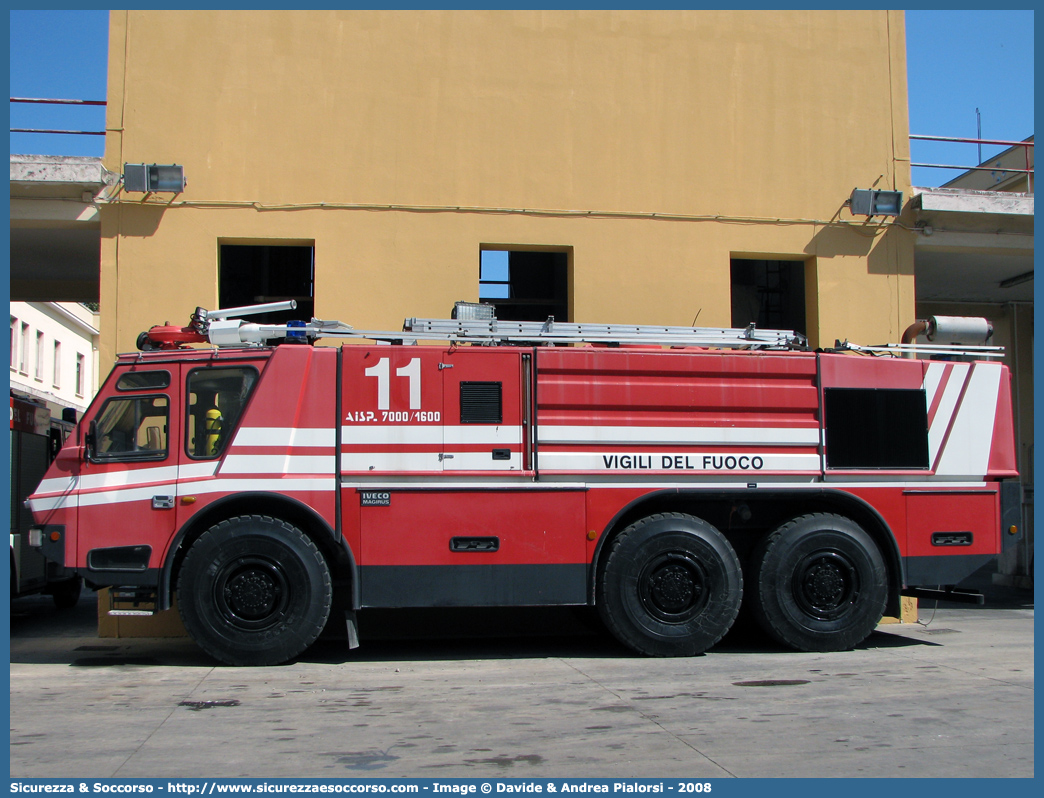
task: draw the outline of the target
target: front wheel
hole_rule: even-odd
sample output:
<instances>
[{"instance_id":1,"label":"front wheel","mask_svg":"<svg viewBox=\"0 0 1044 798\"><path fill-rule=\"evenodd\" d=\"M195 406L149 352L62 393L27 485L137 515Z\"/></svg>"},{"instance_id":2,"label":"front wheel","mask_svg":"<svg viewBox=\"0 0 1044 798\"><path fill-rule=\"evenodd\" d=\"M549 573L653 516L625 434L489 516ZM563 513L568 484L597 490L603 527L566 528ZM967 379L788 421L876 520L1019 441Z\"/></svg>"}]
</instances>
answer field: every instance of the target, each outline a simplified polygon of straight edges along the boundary
<instances>
[{"instance_id":1,"label":"front wheel","mask_svg":"<svg viewBox=\"0 0 1044 798\"><path fill-rule=\"evenodd\" d=\"M244 516L223 521L205 532L191 547L184 561L178 582L178 606L185 627L199 646L216 659L231 665L268 665L284 663L303 652L320 634L328 618L332 600L332 586L328 566L313 542L297 528L283 521L263 516Z\"/></svg>"},{"instance_id":2,"label":"front wheel","mask_svg":"<svg viewBox=\"0 0 1044 798\"><path fill-rule=\"evenodd\" d=\"M790 521L768 536L755 553L752 564L752 612L764 630L779 642L801 651L830 651L851 649L871 633L883 615L887 596L887 572L879 549L867 533L851 519L832 514L810 514Z\"/></svg>"},{"instance_id":3,"label":"front wheel","mask_svg":"<svg viewBox=\"0 0 1044 798\"><path fill-rule=\"evenodd\" d=\"M742 598L741 566L735 551L719 531L703 520L685 514L665 513L644 518L624 530L612 544L598 586L597 602L604 623L617 639L638 652L654 656L689 656L701 654L719 641L735 620Z\"/></svg>"}]
</instances>

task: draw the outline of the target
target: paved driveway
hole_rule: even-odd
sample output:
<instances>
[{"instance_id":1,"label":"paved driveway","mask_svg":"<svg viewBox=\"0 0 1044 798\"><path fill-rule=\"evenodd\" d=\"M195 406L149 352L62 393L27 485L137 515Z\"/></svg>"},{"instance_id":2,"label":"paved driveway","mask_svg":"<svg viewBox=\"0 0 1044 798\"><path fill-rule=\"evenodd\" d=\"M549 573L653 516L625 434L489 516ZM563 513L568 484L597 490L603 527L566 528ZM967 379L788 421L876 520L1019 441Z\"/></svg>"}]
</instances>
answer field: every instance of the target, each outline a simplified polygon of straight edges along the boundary
<instances>
[{"instance_id":1,"label":"paved driveway","mask_svg":"<svg viewBox=\"0 0 1044 798\"><path fill-rule=\"evenodd\" d=\"M286 666L249 669L218 666L187 640L116 640L95 638L93 594L68 614L58 613L44 597L19 600L12 607L10 772L13 777L522 777L672 777L695 778L800 776L1025 777L1033 776L1033 595L1010 592L999 608L921 607L921 625L883 626L854 651L824 654L785 652L751 633L733 632L705 657L654 660L631 655L575 611L373 611L360 617L364 646L350 653L342 640L323 639L299 661Z\"/></svg>"}]
</instances>

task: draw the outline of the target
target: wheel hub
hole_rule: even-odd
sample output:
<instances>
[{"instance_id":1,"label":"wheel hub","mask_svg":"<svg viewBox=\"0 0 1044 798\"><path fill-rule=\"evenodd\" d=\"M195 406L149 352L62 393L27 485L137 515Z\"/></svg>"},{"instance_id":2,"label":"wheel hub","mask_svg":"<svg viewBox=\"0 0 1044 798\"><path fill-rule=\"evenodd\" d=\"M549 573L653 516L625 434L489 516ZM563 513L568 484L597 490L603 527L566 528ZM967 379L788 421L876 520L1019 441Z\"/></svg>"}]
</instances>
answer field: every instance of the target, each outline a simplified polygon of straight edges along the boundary
<instances>
[{"instance_id":1,"label":"wheel hub","mask_svg":"<svg viewBox=\"0 0 1044 798\"><path fill-rule=\"evenodd\" d=\"M234 576L225 589L225 597L230 607L236 610L238 614L249 617L261 617L269 612L276 601L277 593L276 586L268 574L257 571L248 571Z\"/></svg>"},{"instance_id":2,"label":"wheel hub","mask_svg":"<svg viewBox=\"0 0 1044 798\"><path fill-rule=\"evenodd\" d=\"M656 558L647 565L639 576L638 587L641 600L652 615L662 621L673 623L681 623L691 618L701 610L706 602L706 578L703 569L697 561L686 553L668 553Z\"/></svg>"},{"instance_id":3,"label":"wheel hub","mask_svg":"<svg viewBox=\"0 0 1044 798\"><path fill-rule=\"evenodd\" d=\"M836 605L843 594L845 585L843 576L838 568L833 563L821 563L811 570L806 576L804 585L807 593L817 603L825 605Z\"/></svg>"},{"instance_id":4,"label":"wheel hub","mask_svg":"<svg viewBox=\"0 0 1044 798\"><path fill-rule=\"evenodd\" d=\"M840 551L816 551L803 560L795 572L794 594L797 601L804 611L821 620L833 620L842 616L852 605L858 593L858 577L854 566Z\"/></svg>"},{"instance_id":5,"label":"wheel hub","mask_svg":"<svg viewBox=\"0 0 1044 798\"><path fill-rule=\"evenodd\" d=\"M679 566L668 566L653 578L651 587L654 600L662 607L667 610L679 611L691 602L699 589L685 569Z\"/></svg>"},{"instance_id":6,"label":"wheel hub","mask_svg":"<svg viewBox=\"0 0 1044 798\"><path fill-rule=\"evenodd\" d=\"M238 558L227 564L222 570L215 583L215 598L219 610L226 620L238 628L256 630L278 621L288 606L291 591L282 568L276 563L260 557Z\"/></svg>"}]
</instances>

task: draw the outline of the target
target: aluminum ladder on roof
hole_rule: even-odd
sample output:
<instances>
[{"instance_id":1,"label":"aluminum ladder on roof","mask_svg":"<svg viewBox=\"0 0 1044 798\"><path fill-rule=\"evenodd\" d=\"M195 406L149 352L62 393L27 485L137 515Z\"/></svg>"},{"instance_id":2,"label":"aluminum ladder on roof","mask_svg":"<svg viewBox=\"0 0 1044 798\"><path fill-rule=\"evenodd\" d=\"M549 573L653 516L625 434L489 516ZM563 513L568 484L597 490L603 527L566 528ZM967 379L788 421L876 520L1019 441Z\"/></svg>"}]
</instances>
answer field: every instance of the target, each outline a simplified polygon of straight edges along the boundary
<instances>
[{"instance_id":1,"label":"aluminum ladder on roof","mask_svg":"<svg viewBox=\"0 0 1044 798\"><path fill-rule=\"evenodd\" d=\"M745 328L678 327L669 326L556 322L553 317L544 322L511 321L496 319L441 319L409 318L404 321L403 332L397 338L435 339L489 344L506 343L563 344L586 343L744 348L803 348L807 344L805 337L793 331L758 329L752 324Z\"/></svg>"},{"instance_id":2,"label":"aluminum ladder on roof","mask_svg":"<svg viewBox=\"0 0 1044 798\"><path fill-rule=\"evenodd\" d=\"M543 322L497 320L490 309L487 317L440 319L406 318L402 332L356 330L341 321L313 319L307 323L298 322L292 325L258 325L227 317L237 314L246 315L273 310L293 310L297 302L291 301L213 311L197 308L192 325L215 346L261 346L274 339L293 337L302 342L319 338L355 338L391 343L414 343L419 340L435 340L493 345L501 343L550 345L578 343L598 343L612 345L654 345L749 349L807 349L807 339L798 332L771 329L759 330L752 324L745 328L676 327L666 326L556 322L552 316ZM999 346L947 344L888 344L876 346L860 346L846 342L836 341L834 351L846 351L874 356L996 358L1003 357L1004 348ZM458 307L476 303L457 303Z\"/></svg>"}]
</instances>

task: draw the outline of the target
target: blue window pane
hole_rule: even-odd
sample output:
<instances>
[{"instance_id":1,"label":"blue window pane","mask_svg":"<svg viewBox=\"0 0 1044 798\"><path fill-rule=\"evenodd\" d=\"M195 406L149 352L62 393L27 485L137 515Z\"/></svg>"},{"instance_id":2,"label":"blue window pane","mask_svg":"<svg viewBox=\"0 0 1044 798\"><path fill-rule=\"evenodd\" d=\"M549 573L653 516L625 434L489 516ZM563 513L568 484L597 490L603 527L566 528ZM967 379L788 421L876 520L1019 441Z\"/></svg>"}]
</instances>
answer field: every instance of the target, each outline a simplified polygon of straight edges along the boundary
<instances>
[{"instance_id":1,"label":"blue window pane","mask_svg":"<svg viewBox=\"0 0 1044 798\"><path fill-rule=\"evenodd\" d=\"M509 252L485 250L480 252L480 281L491 281L504 282L508 281L508 266Z\"/></svg>"}]
</instances>

